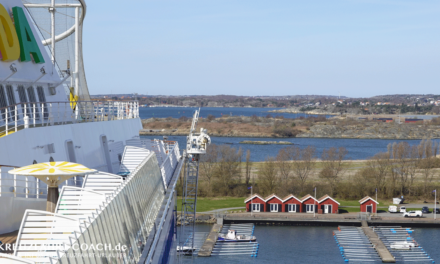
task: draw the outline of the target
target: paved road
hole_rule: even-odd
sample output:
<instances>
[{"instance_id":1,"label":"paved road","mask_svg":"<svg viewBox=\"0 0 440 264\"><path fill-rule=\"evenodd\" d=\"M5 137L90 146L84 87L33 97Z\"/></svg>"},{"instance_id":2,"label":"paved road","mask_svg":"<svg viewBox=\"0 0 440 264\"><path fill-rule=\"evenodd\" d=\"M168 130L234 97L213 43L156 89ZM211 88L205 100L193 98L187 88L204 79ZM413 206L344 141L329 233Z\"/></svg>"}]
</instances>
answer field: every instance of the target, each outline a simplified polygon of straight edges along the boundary
<instances>
[{"instance_id":1,"label":"paved road","mask_svg":"<svg viewBox=\"0 0 440 264\"><path fill-rule=\"evenodd\" d=\"M213 214L220 213L225 211L242 210L246 208L247 207L235 207L231 208L223 208L210 211L202 212L197 212L197 214Z\"/></svg>"}]
</instances>

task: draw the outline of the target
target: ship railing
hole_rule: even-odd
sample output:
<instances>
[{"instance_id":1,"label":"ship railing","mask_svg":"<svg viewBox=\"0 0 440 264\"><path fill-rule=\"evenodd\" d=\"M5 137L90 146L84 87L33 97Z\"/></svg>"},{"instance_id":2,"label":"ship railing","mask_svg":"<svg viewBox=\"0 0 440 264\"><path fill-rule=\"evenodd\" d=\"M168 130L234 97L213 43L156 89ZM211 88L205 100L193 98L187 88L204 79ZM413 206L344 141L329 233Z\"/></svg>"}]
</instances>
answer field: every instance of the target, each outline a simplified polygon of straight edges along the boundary
<instances>
[{"instance_id":1,"label":"ship railing","mask_svg":"<svg viewBox=\"0 0 440 264\"><path fill-rule=\"evenodd\" d=\"M14 175L7 173L7 171L13 169L13 167L7 167L3 166L0 179L0 197L7 197L37 199L47 199L47 184L36 178L32 176ZM64 186L72 186L81 187L83 183L82 176L77 176L68 180L59 186L60 190Z\"/></svg>"},{"instance_id":2,"label":"ship railing","mask_svg":"<svg viewBox=\"0 0 440 264\"><path fill-rule=\"evenodd\" d=\"M104 253L101 257L102 261L108 263L134 263L138 261L140 257L144 246L152 230L160 208L165 196L165 190L163 187L161 173L151 153L142 162L110 196L108 196L104 204L97 209L95 214L84 222L85 227L71 240L71 245L75 244L114 245L122 244L123 247L108 249L104 246ZM82 257L75 254L77 249L73 246L64 251L59 251L57 256L61 256L56 262L61 264L83 263ZM89 248L88 253L99 253ZM92 264L96 261L89 259Z\"/></svg>"},{"instance_id":3,"label":"ship railing","mask_svg":"<svg viewBox=\"0 0 440 264\"><path fill-rule=\"evenodd\" d=\"M177 142L175 142L171 145L172 149L168 151L167 149L167 155L163 163L162 162L161 170L165 186L167 188L173 175L180 158L180 151ZM169 144L170 143L165 144L168 146Z\"/></svg>"},{"instance_id":4,"label":"ship railing","mask_svg":"<svg viewBox=\"0 0 440 264\"><path fill-rule=\"evenodd\" d=\"M70 124L89 122L98 122L114 120L139 118L139 105L137 101L78 101L76 102L28 102L11 105L0 108L0 137L16 132L19 130L28 128Z\"/></svg>"}]
</instances>

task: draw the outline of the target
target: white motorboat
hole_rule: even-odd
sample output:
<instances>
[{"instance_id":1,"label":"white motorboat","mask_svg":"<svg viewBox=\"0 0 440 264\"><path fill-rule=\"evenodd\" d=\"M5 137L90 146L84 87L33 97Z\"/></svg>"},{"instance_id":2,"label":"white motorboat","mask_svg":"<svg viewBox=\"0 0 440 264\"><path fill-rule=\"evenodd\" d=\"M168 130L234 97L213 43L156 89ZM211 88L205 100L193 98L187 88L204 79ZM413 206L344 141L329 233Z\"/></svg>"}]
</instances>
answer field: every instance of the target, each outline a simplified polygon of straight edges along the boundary
<instances>
[{"instance_id":1,"label":"white motorboat","mask_svg":"<svg viewBox=\"0 0 440 264\"><path fill-rule=\"evenodd\" d=\"M391 250L392 249L405 250L411 250L411 249L416 247L416 244L412 242L403 241L401 242L395 242L390 245Z\"/></svg>"},{"instance_id":2,"label":"white motorboat","mask_svg":"<svg viewBox=\"0 0 440 264\"><path fill-rule=\"evenodd\" d=\"M176 250L177 250L178 253L186 256L190 256L194 253L195 249L195 248L188 246L177 246Z\"/></svg>"},{"instance_id":3,"label":"white motorboat","mask_svg":"<svg viewBox=\"0 0 440 264\"><path fill-rule=\"evenodd\" d=\"M237 232L234 230L228 230L228 233L226 234L219 234L218 239L218 241L223 242L249 242L256 241L256 237L255 236L243 235L237 235Z\"/></svg>"}]
</instances>

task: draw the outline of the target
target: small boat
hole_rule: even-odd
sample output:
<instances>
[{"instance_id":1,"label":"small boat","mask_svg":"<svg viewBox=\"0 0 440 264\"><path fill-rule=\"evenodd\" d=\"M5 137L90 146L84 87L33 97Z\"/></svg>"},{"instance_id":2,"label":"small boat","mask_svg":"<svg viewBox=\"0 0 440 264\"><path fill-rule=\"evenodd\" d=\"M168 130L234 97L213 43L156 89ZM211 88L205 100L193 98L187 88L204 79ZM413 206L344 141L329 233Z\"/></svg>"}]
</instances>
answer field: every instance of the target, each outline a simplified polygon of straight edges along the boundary
<instances>
[{"instance_id":1,"label":"small boat","mask_svg":"<svg viewBox=\"0 0 440 264\"><path fill-rule=\"evenodd\" d=\"M249 242L256 241L256 237L255 236L243 235L237 235L235 230L228 230L228 233L226 234L219 234L218 239L219 242Z\"/></svg>"},{"instance_id":2,"label":"small boat","mask_svg":"<svg viewBox=\"0 0 440 264\"><path fill-rule=\"evenodd\" d=\"M416 244L412 242L402 241L404 242L395 242L389 245L391 249L406 250L411 250L411 249L416 247Z\"/></svg>"},{"instance_id":3,"label":"small boat","mask_svg":"<svg viewBox=\"0 0 440 264\"><path fill-rule=\"evenodd\" d=\"M196 249L188 246L186 246L180 247L182 246L177 246L177 250L178 254L184 255L187 256L191 256L195 250Z\"/></svg>"}]
</instances>

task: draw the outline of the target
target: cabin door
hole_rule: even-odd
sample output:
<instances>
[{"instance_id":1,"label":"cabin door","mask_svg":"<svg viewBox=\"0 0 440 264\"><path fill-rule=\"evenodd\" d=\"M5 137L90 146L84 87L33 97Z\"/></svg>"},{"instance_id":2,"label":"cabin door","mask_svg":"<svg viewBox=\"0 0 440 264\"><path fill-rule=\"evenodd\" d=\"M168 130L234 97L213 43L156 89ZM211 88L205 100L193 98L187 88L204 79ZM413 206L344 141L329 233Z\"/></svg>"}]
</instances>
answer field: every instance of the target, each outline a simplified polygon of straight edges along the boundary
<instances>
[{"instance_id":1,"label":"cabin door","mask_svg":"<svg viewBox=\"0 0 440 264\"><path fill-rule=\"evenodd\" d=\"M366 208L368 213L372 213L372 205L367 205Z\"/></svg>"},{"instance_id":2,"label":"cabin door","mask_svg":"<svg viewBox=\"0 0 440 264\"><path fill-rule=\"evenodd\" d=\"M101 142L104 153L104 157L106 162L108 172L111 173L113 173L112 167L109 150L107 139L105 135L102 135L101 138Z\"/></svg>"},{"instance_id":3,"label":"cabin door","mask_svg":"<svg viewBox=\"0 0 440 264\"><path fill-rule=\"evenodd\" d=\"M324 213L326 214L331 213L331 205L324 205Z\"/></svg>"}]
</instances>

